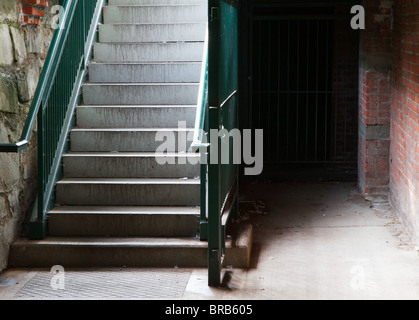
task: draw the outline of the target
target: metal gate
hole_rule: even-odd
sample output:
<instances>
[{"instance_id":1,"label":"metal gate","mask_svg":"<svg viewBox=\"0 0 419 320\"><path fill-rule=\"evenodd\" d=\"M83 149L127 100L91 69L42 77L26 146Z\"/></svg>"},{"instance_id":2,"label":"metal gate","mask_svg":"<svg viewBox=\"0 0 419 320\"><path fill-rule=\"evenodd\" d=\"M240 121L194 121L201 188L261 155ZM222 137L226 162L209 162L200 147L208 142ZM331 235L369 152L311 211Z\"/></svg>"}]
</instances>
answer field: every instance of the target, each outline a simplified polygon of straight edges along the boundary
<instances>
[{"instance_id":1,"label":"metal gate","mask_svg":"<svg viewBox=\"0 0 419 320\"><path fill-rule=\"evenodd\" d=\"M305 166L316 164L330 167L335 164L356 168L357 157L358 81L358 33L350 28L350 8L324 7L306 7L253 5L250 9L248 60L249 77L248 104L243 126L254 129L264 129L264 156L265 164L289 164Z\"/></svg>"}]
</instances>

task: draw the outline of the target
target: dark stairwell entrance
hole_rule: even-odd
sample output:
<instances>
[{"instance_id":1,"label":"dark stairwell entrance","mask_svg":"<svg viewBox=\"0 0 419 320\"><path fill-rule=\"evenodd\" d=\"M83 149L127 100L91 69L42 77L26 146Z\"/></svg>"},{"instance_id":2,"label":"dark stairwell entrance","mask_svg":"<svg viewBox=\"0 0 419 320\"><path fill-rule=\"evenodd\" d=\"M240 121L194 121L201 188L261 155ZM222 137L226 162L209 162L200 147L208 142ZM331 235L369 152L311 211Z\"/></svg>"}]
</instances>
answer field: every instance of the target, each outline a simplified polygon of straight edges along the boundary
<instances>
[{"instance_id":1,"label":"dark stairwell entrance","mask_svg":"<svg viewBox=\"0 0 419 320\"><path fill-rule=\"evenodd\" d=\"M304 178L350 180L357 180L358 93L358 33L350 28L350 6L314 5L304 5L280 3L276 4L250 3L245 10L248 17L242 20L247 30L246 35L242 37L243 65L243 92L242 128L264 129L264 176L271 178Z\"/></svg>"}]
</instances>

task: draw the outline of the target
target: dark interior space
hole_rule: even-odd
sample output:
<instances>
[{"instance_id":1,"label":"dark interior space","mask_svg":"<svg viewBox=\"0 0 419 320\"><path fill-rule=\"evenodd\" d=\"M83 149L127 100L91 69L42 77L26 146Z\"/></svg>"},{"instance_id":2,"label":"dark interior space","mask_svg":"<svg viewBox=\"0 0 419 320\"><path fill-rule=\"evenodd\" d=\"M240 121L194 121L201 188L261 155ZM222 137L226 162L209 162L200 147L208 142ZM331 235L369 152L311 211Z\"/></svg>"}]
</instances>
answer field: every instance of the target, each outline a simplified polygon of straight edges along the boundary
<instances>
[{"instance_id":1,"label":"dark interior space","mask_svg":"<svg viewBox=\"0 0 419 320\"><path fill-rule=\"evenodd\" d=\"M248 36L242 36L243 61L249 61L241 65L247 74L247 83L244 84L246 95L242 95L242 128L264 129L264 172L262 178L269 175L269 179L330 180L347 180L356 181L357 177L358 93L358 35L350 26L350 11L346 8L334 6L304 7L295 7L291 5L269 4L256 4L247 6L247 19L243 19L247 24Z\"/></svg>"}]
</instances>

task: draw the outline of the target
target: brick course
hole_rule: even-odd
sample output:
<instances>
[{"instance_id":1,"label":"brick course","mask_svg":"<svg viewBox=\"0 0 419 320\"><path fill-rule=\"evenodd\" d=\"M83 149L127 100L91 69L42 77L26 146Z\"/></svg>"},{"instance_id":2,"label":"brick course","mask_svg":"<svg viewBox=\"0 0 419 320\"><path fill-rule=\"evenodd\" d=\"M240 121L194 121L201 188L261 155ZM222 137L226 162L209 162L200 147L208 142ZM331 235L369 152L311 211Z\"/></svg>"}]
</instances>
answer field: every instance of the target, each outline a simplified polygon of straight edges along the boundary
<instances>
[{"instance_id":1,"label":"brick course","mask_svg":"<svg viewBox=\"0 0 419 320\"><path fill-rule=\"evenodd\" d=\"M49 0L18 0L19 21L21 24L40 25L41 23L41 18L45 16L45 8L49 6Z\"/></svg>"}]
</instances>

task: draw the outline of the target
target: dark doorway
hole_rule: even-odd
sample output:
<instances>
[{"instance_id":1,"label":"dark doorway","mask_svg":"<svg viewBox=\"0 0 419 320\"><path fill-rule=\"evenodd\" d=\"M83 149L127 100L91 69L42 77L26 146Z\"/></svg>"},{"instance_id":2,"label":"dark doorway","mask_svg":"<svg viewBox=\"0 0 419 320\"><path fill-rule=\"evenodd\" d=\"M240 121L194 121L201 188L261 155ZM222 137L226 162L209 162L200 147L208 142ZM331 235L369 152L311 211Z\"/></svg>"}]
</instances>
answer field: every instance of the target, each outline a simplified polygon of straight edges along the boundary
<instances>
[{"instance_id":1,"label":"dark doorway","mask_svg":"<svg viewBox=\"0 0 419 320\"><path fill-rule=\"evenodd\" d=\"M243 47L246 51L243 66L247 73L245 96L243 96L242 128L264 129L264 149L265 175L271 177L295 178L299 176L309 178L356 180L357 173L358 101L358 33L350 28L350 7L323 6L317 7L282 5L249 4L247 13L248 33L241 41L248 41Z\"/></svg>"}]
</instances>

